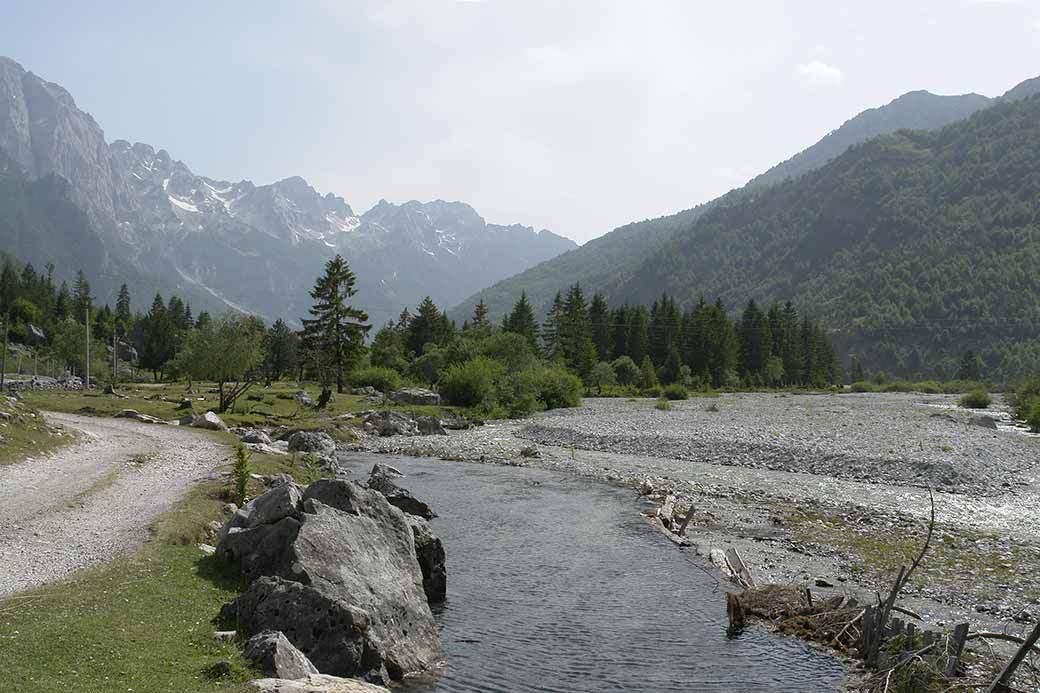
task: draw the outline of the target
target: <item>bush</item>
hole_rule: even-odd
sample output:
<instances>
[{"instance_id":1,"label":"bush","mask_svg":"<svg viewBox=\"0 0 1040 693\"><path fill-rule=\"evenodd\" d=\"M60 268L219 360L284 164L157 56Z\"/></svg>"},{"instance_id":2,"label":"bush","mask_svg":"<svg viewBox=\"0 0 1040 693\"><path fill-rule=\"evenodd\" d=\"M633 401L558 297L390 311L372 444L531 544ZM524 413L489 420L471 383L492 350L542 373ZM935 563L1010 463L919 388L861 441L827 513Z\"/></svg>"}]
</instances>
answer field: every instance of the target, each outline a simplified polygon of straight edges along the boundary
<instances>
[{"instance_id":1,"label":"bush","mask_svg":"<svg viewBox=\"0 0 1040 693\"><path fill-rule=\"evenodd\" d=\"M588 380L590 387L597 387L597 394L602 394L603 387L617 385L617 379L615 371L612 365L608 362L599 362L590 372Z\"/></svg>"},{"instance_id":2,"label":"bush","mask_svg":"<svg viewBox=\"0 0 1040 693\"><path fill-rule=\"evenodd\" d=\"M1024 418L1025 421L1030 427L1033 432L1040 433L1040 399L1035 399L1030 410Z\"/></svg>"},{"instance_id":3,"label":"bush","mask_svg":"<svg viewBox=\"0 0 1040 693\"><path fill-rule=\"evenodd\" d=\"M868 381L859 381L852 383L850 387L853 392L861 393L866 392L875 392L877 388L874 384Z\"/></svg>"},{"instance_id":4,"label":"bush","mask_svg":"<svg viewBox=\"0 0 1040 693\"><path fill-rule=\"evenodd\" d=\"M966 408L983 409L989 407L992 401L992 397L985 390L979 389L974 389L961 396L958 402L960 406Z\"/></svg>"},{"instance_id":5,"label":"bush","mask_svg":"<svg viewBox=\"0 0 1040 693\"><path fill-rule=\"evenodd\" d=\"M370 366L354 370L348 379L353 387L363 387L370 386L384 393L400 388L401 377L398 372L390 368L378 366Z\"/></svg>"},{"instance_id":6,"label":"bush","mask_svg":"<svg viewBox=\"0 0 1040 693\"><path fill-rule=\"evenodd\" d=\"M629 356L625 355L618 358L613 361L612 366L615 372L618 383L622 385L630 385L635 384L639 376L639 368Z\"/></svg>"},{"instance_id":7,"label":"bush","mask_svg":"<svg viewBox=\"0 0 1040 693\"><path fill-rule=\"evenodd\" d=\"M491 360L483 357L479 357L460 364L453 364L443 370L440 380L440 392L449 404L464 407L477 407L489 411L496 405L496 382L503 372L502 366Z\"/></svg>"},{"instance_id":8,"label":"bush","mask_svg":"<svg viewBox=\"0 0 1040 693\"><path fill-rule=\"evenodd\" d=\"M1030 415L1035 413L1036 408L1040 403L1040 375L1020 384L1014 391L1008 395L1008 401L1011 407L1013 416L1017 419L1029 422Z\"/></svg>"},{"instance_id":9,"label":"bush","mask_svg":"<svg viewBox=\"0 0 1040 693\"><path fill-rule=\"evenodd\" d=\"M656 398L660 397L661 393L661 388L655 384L654 386L640 389L640 393L641 397Z\"/></svg>"},{"instance_id":10,"label":"bush","mask_svg":"<svg viewBox=\"0 0 1040 693\"><path fill-rule=\"evenodd\" d=\"M673 408L671 402L667 399L659 399L655 404L655 409L665 411L669 411Z\"/></svg>"},{"instance_id":11,"label":"bush","mask_svg":"<svg viewBox=\"0 0 1040 693\"><path fill-rule=\"evenodd\" d=\"M677 383L675 384L668 385L662 389L661 396L667 400L685 400L689 398L689 394L686 387Z\"/></svg>"},{"instance_id":12,"label":"bush","mask_svg":"<svg viewBox=\"0 0 1040 693\"><path fill-rule=\"evenodd\" d=\"M559 367L553 367L536 371L535 381L537 393L537 398L546 410L580 406L583 387L582 382L578 377Z\"/></svg>"}]
</instances>

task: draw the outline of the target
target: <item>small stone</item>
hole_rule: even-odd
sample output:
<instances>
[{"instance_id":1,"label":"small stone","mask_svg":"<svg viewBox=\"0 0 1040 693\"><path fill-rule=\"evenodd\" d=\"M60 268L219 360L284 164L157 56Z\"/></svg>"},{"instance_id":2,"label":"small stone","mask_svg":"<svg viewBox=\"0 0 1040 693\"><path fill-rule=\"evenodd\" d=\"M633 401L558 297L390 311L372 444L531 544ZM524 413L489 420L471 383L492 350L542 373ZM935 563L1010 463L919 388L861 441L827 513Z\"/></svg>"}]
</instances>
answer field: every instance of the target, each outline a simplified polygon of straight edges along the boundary
<instances>
[{"instance_id":1,"label":"small stone","mask_svg":"<svg viewBox=\"0 0 1040 693\"><path fill-rule=\"evenodd\" d=\"M216 631L213 636L214 640L219 643L227 643L233 641L237 635L237 631L233 630L227 631Z\"/></svg>"},{"instance_id":2,"label":"small stone","mask_svg":"<svg viewBox=\"0 0 1040 693\"><path fill-rule=\"evenodd\" d=\"M824 578L820 577L816 577L814 581L815 586L819 587L826 588L834 587L833 583Z\"/></svg>"}]
</instances>

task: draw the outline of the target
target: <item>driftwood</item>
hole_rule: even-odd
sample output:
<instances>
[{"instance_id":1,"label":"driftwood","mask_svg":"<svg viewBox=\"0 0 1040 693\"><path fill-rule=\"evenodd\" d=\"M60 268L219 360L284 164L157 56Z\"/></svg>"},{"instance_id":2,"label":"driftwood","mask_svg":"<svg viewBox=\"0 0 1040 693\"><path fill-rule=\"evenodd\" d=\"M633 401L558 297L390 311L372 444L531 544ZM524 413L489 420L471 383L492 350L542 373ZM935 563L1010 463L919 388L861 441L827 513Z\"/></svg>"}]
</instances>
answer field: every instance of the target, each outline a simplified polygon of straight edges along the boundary
<instances>
[{"instance_id":1,"label":"driftwood","mask_svg":"<svg viewBox=\"0 0 1040 693\"><path fill-rule=\"evenodd\" d=\"M929 549L935 526L935 506L933 493L929 489L930 509L930 518L924 545L909 567L901 566L895 581L886 599L880 606L880 610L875 612L876 628L869 628L870 639L865 641L865 662L868 668L877 669L881 645L885 635L884 631L889 619L897 598L923 559Z\"/></svg>"},{"instance_id":2,"label":"driftwood","mask_svg":"<svg viewBox=\"0 0 1040 693\"><path fill-rule=\"evenodd\" d=\"M678 528L677 533L680 537L683 537L687 527L694 515L694 507L691 503L684 518L681 523L680 527Z\"/></svg>"},{"instance_id":3,"label":"driftwood","mask_svg":"<svg viewBox=\"0 0 1040 693\"><path fill-rule=\"evenodd\" d=\"M1004 668L998 677L987 690L987 693L1004 693L1011 690L1009 686L1014 674L1018 667L1025 659L1029 652L1036 649L1036 644L1040 639L1040 623L1038 623L1028 637L1022 640L1020 648ZM1001 636L1005 639L1011 639L1015 636Z\"/></svg>"}]
</instances>

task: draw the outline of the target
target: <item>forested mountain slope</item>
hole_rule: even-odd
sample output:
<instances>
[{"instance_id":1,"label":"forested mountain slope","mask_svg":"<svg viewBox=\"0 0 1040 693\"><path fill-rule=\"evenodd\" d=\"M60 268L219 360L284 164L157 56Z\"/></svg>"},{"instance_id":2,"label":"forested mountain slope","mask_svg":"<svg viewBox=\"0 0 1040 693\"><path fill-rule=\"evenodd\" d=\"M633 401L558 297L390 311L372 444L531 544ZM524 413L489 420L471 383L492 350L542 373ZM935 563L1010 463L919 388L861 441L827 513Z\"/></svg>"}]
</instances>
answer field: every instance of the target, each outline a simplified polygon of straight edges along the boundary
<instances>
[{"instance_id":1,"label":"forested mountain slope","mask_svg":"<svg viewBox=\"0 0 1040 693\"><path fill-rule=\"evenodd\" d=\"M474 294L451 313L460 320L471 315L474 306L481 297L496 318L507 311L521 291L526 291L539 317L544 315L556 291L577 281L589 292L602 291L618 297L618 288L627 283L637 268L677 231L688 228L699 216L719 201L715 200L677 214L625 225L576 249L540 264ZM965 118L979 110L1001 102L1025 98L1040 91L1040 77L1021 83L1000 97L993 99L976 94L942 96L923 91L910 92L883 106L865 111L854 117L810 147L752 180L747 186L763 188L790 178L799 176L824 165L853 146L876 136L904 129L936 129Z\"/></svg>"},{"instance_id":2,"label":"forested mountain slope","mask_svg":"<svg viewBox=\"0 0 1040 693\"><path fill-rule=\"evenodd\" d=\"M665 291L684 302L704 293L736 306L750 298L792 299L843 337L844 345L871 367L894 369L905 374L950 375L958 355L969 348L981 354L991 377L1015 377L1040 361L1040 96L1001 104L937 131L903 131L873 139L852 149L820 169L768 189L736 191L652 253L623 284L608 291L611 301L647 301Z\"/></svg>"}]
</instances>

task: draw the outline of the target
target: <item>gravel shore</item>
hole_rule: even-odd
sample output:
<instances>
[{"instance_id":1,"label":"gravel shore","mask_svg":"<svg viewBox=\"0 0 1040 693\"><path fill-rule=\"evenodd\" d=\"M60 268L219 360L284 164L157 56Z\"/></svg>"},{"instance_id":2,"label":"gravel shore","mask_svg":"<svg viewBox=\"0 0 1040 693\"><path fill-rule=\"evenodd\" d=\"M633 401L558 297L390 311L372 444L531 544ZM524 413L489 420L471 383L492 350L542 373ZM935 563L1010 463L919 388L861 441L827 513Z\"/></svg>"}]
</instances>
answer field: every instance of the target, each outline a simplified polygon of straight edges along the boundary
<instances>
[{"instance_id":1,"label":"gravel shore","mask_svg":"<svg viewBox=\"0 0 1040 693\"><path fill-rule=\"evenodd\" d=\"M999 401L987 412L958 410L952 397L905 394L785 395L760 393L675 401L672 411L655 410L653 400L586 399L583 408L546 413L520 422L496 422L446 436L368 438L359 446L365 450L546 468L633 487L654 486L654 498L674 494L678 511L695 510L686 535L705 556L714 547L735 546L753 568L759 582L800 582L823 594L842 592L867 597L888 587L898 564L920 547L929 510L928 488L935 489L938 536L917 580L900 603L924 615L928 625L968 620L976 626L1020 632L1040 614L1040 438L1013 428Z\"/></svg>"}]
</instances>

